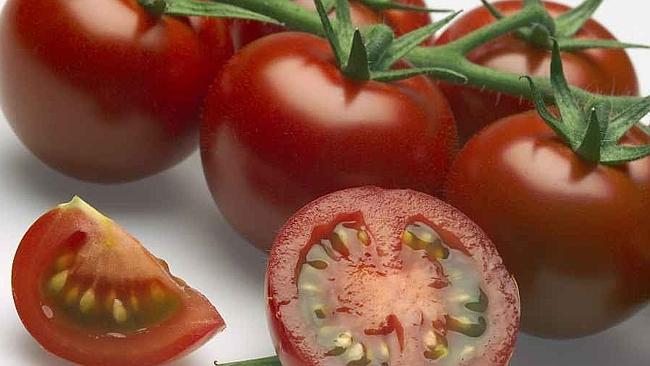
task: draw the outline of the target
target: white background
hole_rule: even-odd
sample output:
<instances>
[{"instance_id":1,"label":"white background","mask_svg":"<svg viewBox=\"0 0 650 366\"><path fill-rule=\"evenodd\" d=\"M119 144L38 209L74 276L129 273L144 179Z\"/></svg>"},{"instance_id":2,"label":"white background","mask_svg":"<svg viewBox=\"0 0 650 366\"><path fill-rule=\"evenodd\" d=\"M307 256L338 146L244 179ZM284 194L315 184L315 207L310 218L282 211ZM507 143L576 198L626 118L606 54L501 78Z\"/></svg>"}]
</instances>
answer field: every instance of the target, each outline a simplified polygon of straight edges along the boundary
<instances>
[{"instance_id":1,"label":"white background","mask_svg":"<svg viewBox=\"0 0 650 366\"><path fill-rule=\"evenodd\" d=\"M227 361L270 355L273 351L266 327L263 290L265 256L242 240L224 222L212 201L205 185L197 153L179 166L155 177L135 183L116 186L103 186L84 183L63 176L41 164L21 145L0 114L0 349L3 365L67 365L67 363L42 351L24 329L15 312L11 295L10 278L13 255L22 236L35 219L48 209L78 194L124 226L158 256L167 259L174 273L205 294L218 308L228 323L228 329L190 356L173 364L177 366L201 365L210 366L214 360ZM521 335L513 366L575 366L579 365L610 366L650 366L650 308L621 325L597 336L571 341L547 341ZM649 2L634 0L607 0L596 16L625 41L650 44L647 19L650 9ZM641 78L644 94L650 94L650 51L631 51ZM479 0L432 0L431 5L458 9L475 7ZM564 0L570 4L577 4L579 0Z\"/></svg>"}]
</instances>

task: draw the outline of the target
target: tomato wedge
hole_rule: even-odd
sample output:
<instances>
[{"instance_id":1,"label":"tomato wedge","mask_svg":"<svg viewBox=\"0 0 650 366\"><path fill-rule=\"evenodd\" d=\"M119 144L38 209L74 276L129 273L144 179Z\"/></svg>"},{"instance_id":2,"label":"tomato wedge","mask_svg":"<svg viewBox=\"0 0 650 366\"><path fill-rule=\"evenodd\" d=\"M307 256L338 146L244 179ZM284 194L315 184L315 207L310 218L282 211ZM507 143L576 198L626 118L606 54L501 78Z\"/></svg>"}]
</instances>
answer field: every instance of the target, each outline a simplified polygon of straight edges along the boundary
<instances>
[{"instance_id":1,"label":"tomato wedge","mask_svg":"<svg viewBox=\"0 0 650 366\"><path fill-rule=\"evenodd\" d=\"M12 282L15 305L22 322L34 338L47 350L67 360L84 365L154 365L180 357L205 342L224 327L224 321L207 299L170 274L167 264L150 253L136 240L115 223L78 198L74 198L71 202L61 205L45 214L33 224L20 243L13 263Z\"/></svg>"},{"instance_id":2,"label":"tomato wedge","mask_svg":"<svg viewBox=\"0 0 650 366\"><path fill-rule=\"evenodd\" d=\"M460 212L439 200L425 194L406 190L387 190L367 186L338 192L319 199L299 211L282 229L273 246L267 277L267 288L270 326L282 364L286 366L339 365L357 366L374 365L507 365L512 355L519 323L519 298L516 284L505 268L494 246L480 229Z\"/></svg>"}]
</instances>

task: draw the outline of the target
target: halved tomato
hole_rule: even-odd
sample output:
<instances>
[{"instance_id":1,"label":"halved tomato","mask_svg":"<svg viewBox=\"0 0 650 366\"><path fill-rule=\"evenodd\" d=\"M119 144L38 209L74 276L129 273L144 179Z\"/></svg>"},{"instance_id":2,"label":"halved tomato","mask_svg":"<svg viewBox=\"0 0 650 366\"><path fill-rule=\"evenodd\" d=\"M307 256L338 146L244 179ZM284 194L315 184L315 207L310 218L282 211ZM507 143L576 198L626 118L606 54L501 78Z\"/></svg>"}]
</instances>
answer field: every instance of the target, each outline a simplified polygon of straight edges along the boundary
<instances>
[{"instance_id":1,"label":"halved tomato","mask_svg":"<svg viewBox=\"0 0 650 366\"><path fill-rule=\"evenodd\" d=\"M71 202L61 205L45 214L34 223L21 242L13 262L12 283L15 305L22 322L34 338L47 350L67 360L84 365L155 365L181 356L208 340L211 336L224 328L224 321L207 299L170 274L167 264L150 253L136 240L115 223L78 198L74 198Z\"/></svg>"},{"instance_id":2,"label":"halved tomato","mask_svg":"<svg viewBox=\"0 0 650 366\"><path fill-rule=\"evenodd\" d=\"M283 227L272 248L267 278L267 287L270 327L283 366L346 365L350 366L487 365L507 365L512 354L519 323L519 298L516 284L505 268L492 243L478 227L456 209L426 194L403 190L389 190L367 187L342 191L325 196L302 209Z\"/></svg>"}]
</instances>

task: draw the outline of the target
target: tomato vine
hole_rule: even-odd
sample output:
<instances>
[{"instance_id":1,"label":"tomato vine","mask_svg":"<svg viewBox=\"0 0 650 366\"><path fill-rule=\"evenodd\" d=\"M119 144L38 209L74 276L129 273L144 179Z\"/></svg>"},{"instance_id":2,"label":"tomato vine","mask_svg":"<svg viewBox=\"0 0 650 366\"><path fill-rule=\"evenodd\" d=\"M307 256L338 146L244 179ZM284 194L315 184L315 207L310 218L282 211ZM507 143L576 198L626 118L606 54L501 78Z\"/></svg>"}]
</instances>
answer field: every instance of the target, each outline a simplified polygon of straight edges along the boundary
<instances>
[{"instance_id":1,"label":"tomato vine","mask_svg":"<svg viewBox=\"0 0 650 366\"><path fill-rule=\"evenodd\" d=\"M554 32L555 22L548 13L540 0L525 0L523 10L515 15L500 19L496 22L444 46L432 47L416 47L405 56L416 67L451 71L431 74L433 78L451 83L462 83L532 100L533 96L528 81L521 79L521 75L496 70L467 61L466 55L475 48L489 41L533 24L541 25ZM318 15L286 0L212 0L206 4L219 4L247 10L254 14L272 18L289 29L324 36L325 30ZM203 10L199 11L201 1L193 0L139 0L140 4L146 8L156 12L179 15L229 16L222 11L216 11L214 6L205 6ZM588 92L578 88L572 88L572 93L579 103L586 105L596 102L607 103L615 110L621 110L641 102L643 98L635 97L607 96ZM548 101L554 101L553 89L549 78L532 78L543 97ZM191 14L182 11L183 6L195 5Z\"/></svg>"}]
</instances>

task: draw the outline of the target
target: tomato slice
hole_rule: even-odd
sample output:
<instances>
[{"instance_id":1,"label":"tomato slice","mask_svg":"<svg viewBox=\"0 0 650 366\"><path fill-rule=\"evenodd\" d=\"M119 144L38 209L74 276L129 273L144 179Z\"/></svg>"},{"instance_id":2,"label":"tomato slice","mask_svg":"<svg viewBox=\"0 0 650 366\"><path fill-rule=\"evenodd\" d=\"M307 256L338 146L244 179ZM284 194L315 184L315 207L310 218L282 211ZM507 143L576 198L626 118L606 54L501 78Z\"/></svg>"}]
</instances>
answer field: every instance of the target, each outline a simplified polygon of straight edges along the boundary
<instances>
[{"instance_id":1,"label":"tomato slice","mask_svg":"<svg viewBox=\"0 0 650 366\"><path fill-rule=\"evenodd\" d=\"M205 342L224 327L225 323L217 311L206 298L170 274L167 264L154 256L118 225L78 198L74 198L70 203L60 205L37 220L21 241L13 263L12 283L15 305L22 322L35 339L47 350L70 361L85 365L153 365L180 357Z\"/></svg>"},{"instance_id":2,"label":"tomato slice","mask_svg":"<svg viewBox=\"0 0 650 366\"><path fill-rule=\"evenodd\" d=\"M493 245L481 230L466 217L450 206L426 194L402 190L389 190L367 187L341 191L324 197L303 208L282 229L272 248L267 280L269 318L278 354L284 366L335 365L359 366L372 365L506 365L511 357L519 324L519 297L516 284L505 268Z\"/></svg>"}]
</instances>

